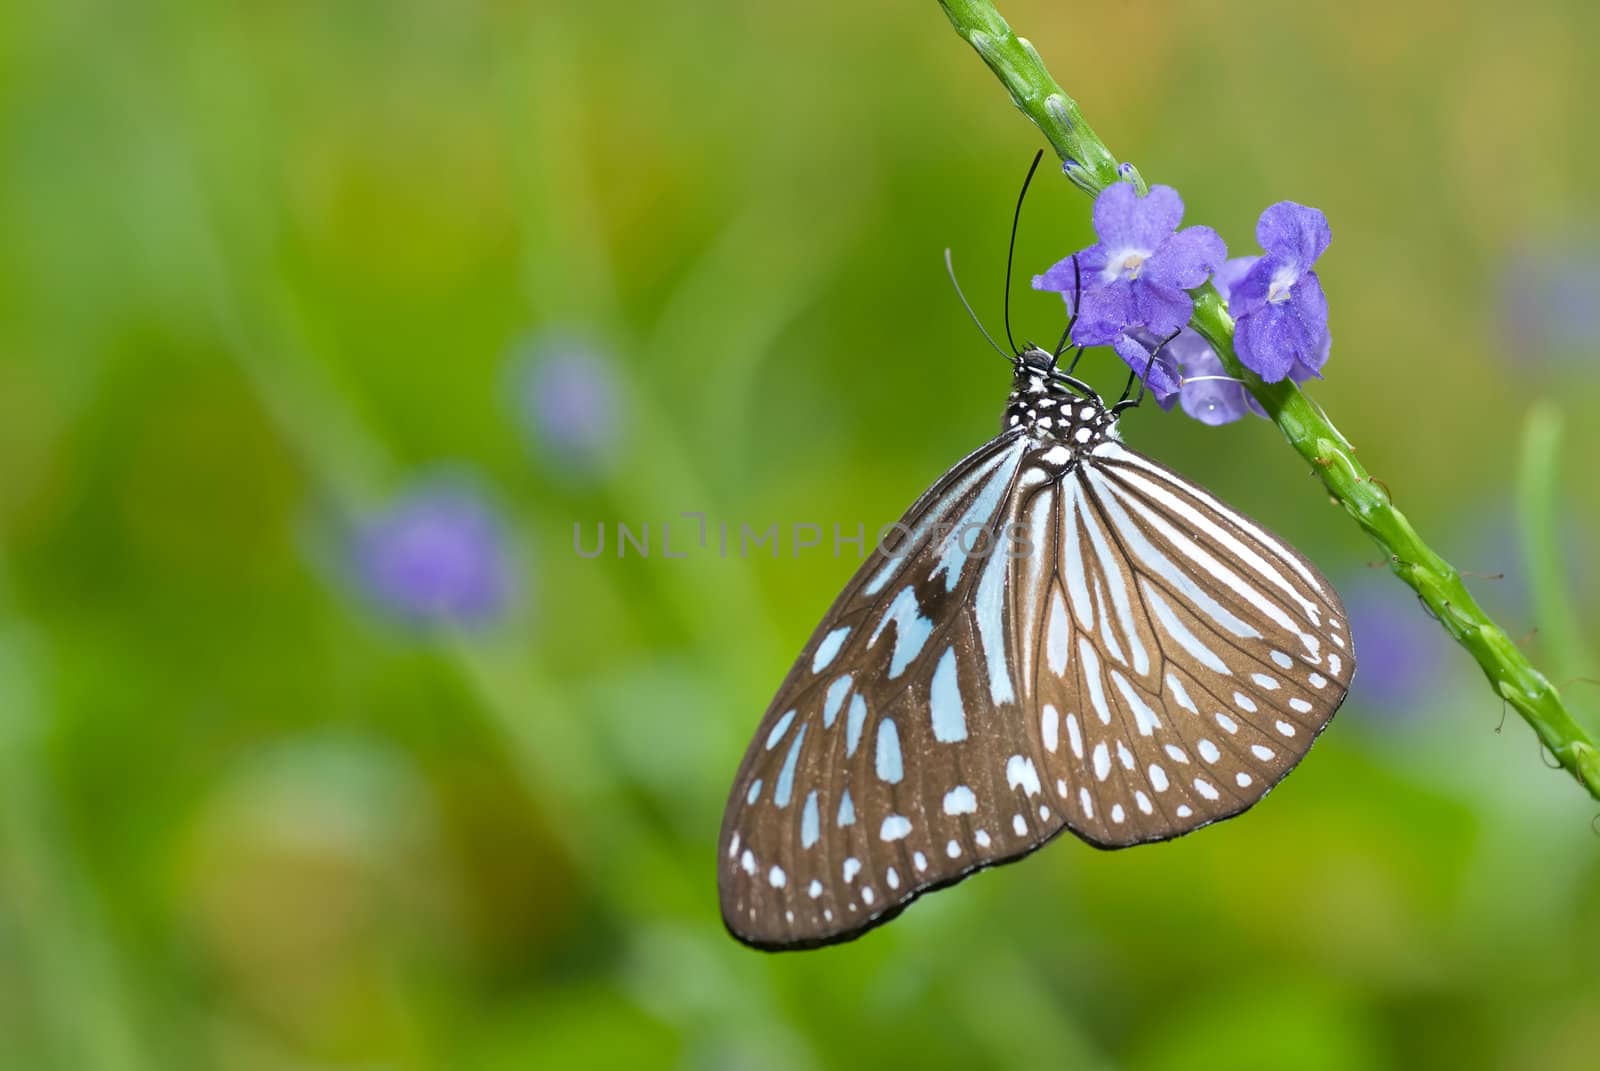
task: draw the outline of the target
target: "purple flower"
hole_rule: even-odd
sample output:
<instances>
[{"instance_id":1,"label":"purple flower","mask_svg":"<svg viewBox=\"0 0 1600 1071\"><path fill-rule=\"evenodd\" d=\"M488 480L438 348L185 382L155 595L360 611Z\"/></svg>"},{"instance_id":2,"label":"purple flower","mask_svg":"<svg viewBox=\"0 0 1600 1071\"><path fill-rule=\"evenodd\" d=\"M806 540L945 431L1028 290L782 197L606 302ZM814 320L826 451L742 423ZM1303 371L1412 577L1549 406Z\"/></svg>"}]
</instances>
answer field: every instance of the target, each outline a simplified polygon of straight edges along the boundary
<instances>
[{"instance_id":1,"label":"purple flower","mask_svg":"<svg viewBox=\"0 0 1600 1071\"><path fill-rule=\"evenodd\" d=\"M1072 339L1078 346L1111 345L1127 364L1145 380L1158 399L1167 399L1181 387L1170 368L1160 362L1150 365L1150 349L1139 337L1165 339L1188 322L1194 307L1188 291L1203 284L1210 273L1227 256L1224 242L1210 227L1196 226L1178 231L1184 210L1181 198L1172 187L1156 186L1142 199L1130 185L1118 182L1099 193L1092 216L1099 243L1057 263L1033 281L1035 289L1061 291L1071 303L1076 288L1081 287Z\"/></svg>"},{"instance_id":2,"label":"purple flower","mask_svg":"<svg viewBox=\"0 0 1600 1071\"><path fill-rule=\"evenodd\" d=\"M1270 383L1287 377L1301 379L1316 375L1326 360L1330 344L1326 300L1313 265L1332 240L1328 223L1322 211L1285 201L1268 207L1258 219L1257 240L1266 251L1230 289L1230 309L1236 321L1235 348L1242 363Z\"/></svg>"},{"instance_id":3,"label":"purple flower","mask_svg":"<svg viewBox=\"0 0 1600 1071\"><path fill-rule=\"evenodd\" d=\"M535 339L524 348L524 355L513 368L513 403L522 427L539 451L571 470L590 471L603 468L611 459L619 422L619 400L614 372L597 348L572 335L552 332Z\"/></svg>"},{"instance_id":4,"label":"purple flower","mask_svg":"<svg viewBox=\"0 0 1600 1071\"><path fill-rule=\"evenodd\" d=\"M360 521L350 541L349 552L353 575L363 595L386 614L411 623L483 624L501 614L509 600L513 574L500 522L486 499L466 481L437 479L419 484L385 510Z\"/></svg>"},{"instance_id":5,"label":"purple flower","mask_svg":"<svg viewBox=\"0 0 1600 1071\"><path fill-rule=\"evenodd\" d=\"M1500 317L1505 341L1501 350L1514 358L1543 363L1564 373L1569 369L1594 372L1596 353L1600 348L1600 248L1592 234L1585 234L1580 226L1574 235L1561 240L1525 244L1508 258L1501 283Z\"/></svg>"},{"instance_id":6,"label":"purple flower","mask_svg":"<svg viewBox=\"0 0 1600 1071\"><path fill-rule=\"evenodd\" d=\"M1389 578L1375 574L1353 578L1340 586L1349 618L1351 639L1360 660L1352 691L1362 706L1400 717L1411 714L1435 696L1449 641L1415 597Z\"/></svg>"},{"instance_id":7,"label":"purple flower","mask_svg":"<svg viewBox=\"0 0 1600 1071\"><path fill-rule=\"evenodd\" d=\"M1164 366L1179 383L1178 391L1164 399L1157 399L1163 408L1170 411L1174 404L1180 405L1185 414L1208 425L1216 426L1237 420L1250 411L1261 411L1240 381L1229 377L1221 362L1204 338L1188 327L1155 353L1158 366ZM1140 340L1151 347L1160 340L1145 336Z\"/></svg>"}]
</instances>

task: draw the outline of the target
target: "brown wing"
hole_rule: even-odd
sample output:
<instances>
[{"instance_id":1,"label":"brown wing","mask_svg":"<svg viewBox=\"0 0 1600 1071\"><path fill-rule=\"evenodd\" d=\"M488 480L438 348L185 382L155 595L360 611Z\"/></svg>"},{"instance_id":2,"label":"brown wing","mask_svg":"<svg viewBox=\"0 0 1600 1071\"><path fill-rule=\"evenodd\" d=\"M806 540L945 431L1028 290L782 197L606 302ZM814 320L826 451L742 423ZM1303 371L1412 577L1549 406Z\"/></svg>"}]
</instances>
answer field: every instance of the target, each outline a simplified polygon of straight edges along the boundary
<instances>
[{"instance_id":1,"label":"brown wing","mask_svg":"<svg viewBox=\"0 0 1600 1071\"><path fill-rule=\"evenodd\" d=\"M1004 599L1013 558L1000 542L1015 517L1016 480L1029 443L1017 433L999 437L956 467L906 513L898 558L875 552L853 578L812 636L761 722L732 786L719 844L719 886L725 924L742 941L762 948L802 948L848 939L892 917L920 893L1027 850L1002 833L984 802L1023 792L1009 787L1005 759L1025 737L1025 717L1009 670L1012 639Z\"/></svg>"}]
</instances>

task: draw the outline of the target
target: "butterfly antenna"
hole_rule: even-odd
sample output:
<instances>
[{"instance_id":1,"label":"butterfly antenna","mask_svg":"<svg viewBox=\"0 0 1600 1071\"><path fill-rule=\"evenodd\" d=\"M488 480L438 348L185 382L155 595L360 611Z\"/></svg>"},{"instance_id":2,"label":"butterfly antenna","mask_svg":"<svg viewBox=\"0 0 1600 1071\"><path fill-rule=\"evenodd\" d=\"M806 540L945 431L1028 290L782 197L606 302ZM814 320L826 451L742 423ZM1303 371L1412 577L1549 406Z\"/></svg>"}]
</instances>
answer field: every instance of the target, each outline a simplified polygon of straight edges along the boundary
<instances>
[{"instance_id":1,"label":"butterfly antenna","mask_svg":"<svg viewBox=\"0 0 1600 1071\"><path fill-rule=\"evenodd\" d=\"M1019 226L1021 208L1032 179L1042 158L1044 150L1040 148L1033 158L1023 183L1015 206L1008 247L1003 304L1003 315L1007 338L1014 354L1019 352L1013 336L1009 319L1009 305L1015 245Z\"/></svg>"},{"instance_id":2,"label":"butterfly antenna","mask_svg":"<svg viewBox=\"0 0 1600 1071\"><path fill-rule=\"evenodd\" d=\"M1072 256L1074 271L1074 280L1073 297L1069 319L1056 348L1053 352L1053 356L1058 360L1068 347L1071 333L1078 317L1079 307L1079 298L1081 291L1081 268L1077 253ZM1082 355L1082 348L1080 345L1078 355L1074 359L1074 367L1076 362Z\"/></svg>"},{"instance_id":3,"label":"butterfly antenna","mask_svg":"<svg viewBox=\"0 0 1600 1071\"><path fill-rule=\"evenodd\" d=\"M984 326L970 303L965 296L954 272L951 250L947 247L944 252L944 257L947 268L947 272L962 304L983 336L995 350L999 354L1010 363L1014 364L1016 359L1014 354L1009 354L1000 347Z\"/></svg>"}]
</instances>

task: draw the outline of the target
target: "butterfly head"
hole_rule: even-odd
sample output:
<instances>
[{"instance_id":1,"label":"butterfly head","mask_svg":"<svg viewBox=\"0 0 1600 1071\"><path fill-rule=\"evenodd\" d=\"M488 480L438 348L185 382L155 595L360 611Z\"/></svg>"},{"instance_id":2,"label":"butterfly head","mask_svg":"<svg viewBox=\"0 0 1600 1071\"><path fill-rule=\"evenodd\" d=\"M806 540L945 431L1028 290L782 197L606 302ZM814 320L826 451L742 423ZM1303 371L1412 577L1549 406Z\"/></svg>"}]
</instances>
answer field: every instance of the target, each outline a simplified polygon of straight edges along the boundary
<instances>
[{"instance_id":1,"label":"butterfly head","mask_svg":"<svg viewBox=\"0 0 1600 1071\"><path fill-rule=\"evenodd\" d=\"M1086 446L1106 437L1117 437L1115 417L1090 387L1058 369L1056 355L1035 346L1027 346L1014 359L1013 387L1002 423L1003 432L1022 427L1036 439L1059 441L1078 447Z\"/></svg>"}]
</instances>

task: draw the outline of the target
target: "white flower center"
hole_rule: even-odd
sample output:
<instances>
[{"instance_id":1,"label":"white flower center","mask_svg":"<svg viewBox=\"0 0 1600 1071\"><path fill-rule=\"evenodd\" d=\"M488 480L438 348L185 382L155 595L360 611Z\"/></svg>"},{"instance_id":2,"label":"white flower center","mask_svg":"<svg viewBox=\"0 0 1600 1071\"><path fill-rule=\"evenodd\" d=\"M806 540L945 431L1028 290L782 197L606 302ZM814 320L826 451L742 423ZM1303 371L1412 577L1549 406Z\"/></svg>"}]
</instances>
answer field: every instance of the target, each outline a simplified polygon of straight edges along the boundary
<instances>
[{"instance_id":1,"label":"white flower center","mask_svg":"<svg viewBox=\"0 0 1600 1071\"><path fill-rule=\"evenodd\" d=\"M1269 285L1267 299L1268 303L1282 303L1288 300L1292 287L1297 280L1297 275L1292 268L1285 267L1278 270L1274 275Z\"/></svg>"},{"instance_id":2,"label":"white flower center","mask_svg":"<svg viewBox=\"0 0 1600 1071\"><path fill-rule=\"evenodd\" d=\"M1119 252L1108 259L1106 268L1107 282L1119 278L1130 280L1137 279L1144 263L1153 252L1148 250L1128 249Z\"/></svg>"}]
</instances>

